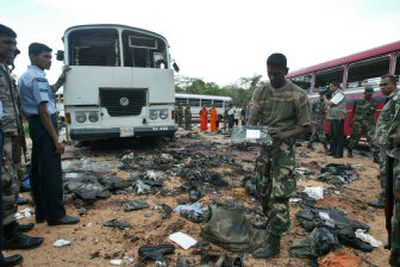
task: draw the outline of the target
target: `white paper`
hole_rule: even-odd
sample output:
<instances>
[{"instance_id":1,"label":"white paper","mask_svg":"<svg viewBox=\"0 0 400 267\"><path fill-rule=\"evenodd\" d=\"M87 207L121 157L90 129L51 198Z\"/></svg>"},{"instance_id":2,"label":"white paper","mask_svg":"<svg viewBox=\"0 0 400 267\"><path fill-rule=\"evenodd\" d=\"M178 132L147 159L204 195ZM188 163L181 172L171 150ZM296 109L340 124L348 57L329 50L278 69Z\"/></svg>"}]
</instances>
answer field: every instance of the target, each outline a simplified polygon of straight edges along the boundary
<instances>
[{"instance_id":1,"label":"white paper","mask_svg":"<svg viewBox=\"0 0 400 267\"><path fill-rule=\"evenodd\" d=\"M259 139L261 137L261 133L260 130L248 129L246 131L246 139Z\"/></svg>"},{"instance_id":2,"label":"white paper","mask_svg":"<svg viewBox=\"0 0 400 267\"><path fill-rule=\"evenodd\" d=\"M365 234L365 230L359 229L358 228L355 232L356 237L367 243L368 243L373 247L377 247L375 248L382 246L383 244L381 241L377 240L372 236L366 233Z\"/></svg>"},{"instance_id":3,"label":"white paper","mask_svg":"<svg viewBox=\"0 0 400 267\"><path fill-rule=\"evenodd\" d=\"M194 239L188 235L181 232L177 232L170 235L169 234L169 239L174 242L181 246L182 248L186 250L193 246L197 244L197 240Z\"/></svg>"},{"instance_id":4,"label":"white paper","mask_svg":"<svg viewBox=\"0 0 400 267\"><path fill-rule=\"evenodd\" d=\"M321 187L307 187L302 191L305 193L310 197L316 200L318 200L323 199L324 192L323 194L324 189Z\"/></svg>"},{"instance_id":5,"label":"white paper","mask_svg":"<svg viewBox=\"0 0 400 267\"><path fill-rule=\"evenodd\" d=\"M120 259L112 259L110 262L111 265L120 266L122 264L122 260Z\"/></svg>"},{"instance_id":6,"label":"white paper","mask_svg":"<svg viewBox=\"0 0 400 267\"><path fill-rule=\"evenodd\" d=\"M62 247L67 246L71 244L71 241L66 240L62 239L58 239L60 240L56 240L53 244L54 247Z\"/></svg>"}]
</instances>

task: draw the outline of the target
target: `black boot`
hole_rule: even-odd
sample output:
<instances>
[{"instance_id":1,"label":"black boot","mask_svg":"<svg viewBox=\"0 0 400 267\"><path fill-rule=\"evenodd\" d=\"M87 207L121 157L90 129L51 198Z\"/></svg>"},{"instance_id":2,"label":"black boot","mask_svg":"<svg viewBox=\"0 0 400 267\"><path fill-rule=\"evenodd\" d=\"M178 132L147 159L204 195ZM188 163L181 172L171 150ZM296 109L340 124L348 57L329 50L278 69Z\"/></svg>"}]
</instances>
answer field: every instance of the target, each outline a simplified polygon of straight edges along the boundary
<instances>
[{"instance_id":1,"label":"black boot","mask_svg":"<svg viewBox=\"0 0 400 267\"><path fill-rule=\"evenodd\" d=\"M34 225L33 223L29 223L21 224L17 223L17 231L22 232L27 232L33 229Z\"/></svg>"},{"instance_id":2,"label":"black boot","mask_svg":"<svg viewBox=\"0 0 400 267\"><path fill-rule=\"evenodd\" d=\"M31 237L24 234L18 231L18 227L16 222L14 222L10 224L3 227L4 231L4 249L27 249L34 248L38 246L43 242L44 238L42 237Z\"/></svg>"},{"instance_id":3,"label":"black boot","mask_svg":"<svg viewBox=\"0 0 400 267\"><path fill-rule=\"evenodd\" d=\"M348 149L348 153L347 154L348 158L353 158L353 156L352 149Z\"/></svg>"},{"instance_id":4,"label":"black boot","mask_svg":"<svg viewBox=\"0 0 400 267\"><path fill-rule=\"evenodd\" d=\"M270 258L276 256L280 253L280 243L281 237L277 235L273 234L268 234L268 236L265 243L260 247L253 252L253 257L258 258L263 258L265 259Z\"/></svg>"},{"instance_id":5,"label":"black boot","mask_svg":"<svg viewBox=\"0 0 400 267\"><path fill-rule=\"evenodd\" d=\"M391 251L390 257L389 259L389 263L391 266L395 266L396 267L400 266L400 250L398 249L394 249L392 250Z\"/></svg>"},{"instance_id":6,"label":"black boot","mask_svg":"<svg viewBox=\"0 0 400 267\"><path fill-rule=\"evenodd\" d=\"M7 257L3 257L5 258L1 261L0 262L0 267L9 267L17 265L21 263L23 259L24 258L20 255L18 254Z\"/></svg>"},{"instance_id":7,"label":"black boot","mask_svg":"<svg viewBox=\"0 0 400 267\"><path fill-rule=\"evenodd\" d=\"M377 200L370 202L366 203L370 206L376 208L384 208L384 200L382 196L380 196Z\"/></svg>"}]
</instances>

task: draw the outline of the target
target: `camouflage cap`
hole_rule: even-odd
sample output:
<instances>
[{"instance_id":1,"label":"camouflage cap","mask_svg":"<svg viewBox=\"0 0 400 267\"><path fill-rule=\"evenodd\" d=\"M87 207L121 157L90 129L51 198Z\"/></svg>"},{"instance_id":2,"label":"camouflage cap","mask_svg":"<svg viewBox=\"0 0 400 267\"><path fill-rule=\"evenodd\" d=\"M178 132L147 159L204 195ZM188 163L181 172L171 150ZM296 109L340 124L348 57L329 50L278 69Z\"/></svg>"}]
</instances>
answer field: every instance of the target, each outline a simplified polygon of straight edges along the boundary
<instances>
[{"instance_id":1,"label":"camouflage cap","mask_svg":"<svg viewBox=\"0 0 400 267\"><path fill-rule=\"evenodd\" d=\"M368 94L373 94L374 93L374 89L371 87L366 87L365 90L365 92L363 93Z\"/></svg>"}]
</instances>

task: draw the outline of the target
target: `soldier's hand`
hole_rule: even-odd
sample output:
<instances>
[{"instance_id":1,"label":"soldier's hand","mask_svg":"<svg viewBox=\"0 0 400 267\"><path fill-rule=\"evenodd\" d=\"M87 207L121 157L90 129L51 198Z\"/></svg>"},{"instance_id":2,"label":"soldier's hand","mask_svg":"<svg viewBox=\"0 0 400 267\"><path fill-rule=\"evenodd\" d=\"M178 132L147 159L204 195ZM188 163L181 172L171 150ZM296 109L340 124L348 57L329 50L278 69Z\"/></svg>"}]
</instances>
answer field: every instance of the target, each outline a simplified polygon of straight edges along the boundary
<instances>
[{"instance_id":1,"label":"soldier's hand","mask_svg":"<svg viewBox=\"0 0 400 267\"><path fill-rule=\"evenodd\" d=\"M70 70L72 68L68 65L64 65L62 69L62 71L64 74Z\"/></svg>"},{"instance_id":2,"label":"soldier's hand","mask_svg":"<svg viewBox=\"0 0 400 267\"><path fill-rule=\"evenodd\" d=\"M286 139L287 137L283 131L279 131L276 129L270 129L268 132L273 139L275 140L279 140Z\"/></svg>"},{"instance_id":3,"label":"soldier's hand","mask_svg":"<svg viewBox=\"0 0 400 267\"><path fill-rule=\"evenodd\" d=\"M58 154L64 154L65 150L65 148L63 144L57 142L55 143L54 143L56 150L55 152Z\"/></svg>"}]
</instances>

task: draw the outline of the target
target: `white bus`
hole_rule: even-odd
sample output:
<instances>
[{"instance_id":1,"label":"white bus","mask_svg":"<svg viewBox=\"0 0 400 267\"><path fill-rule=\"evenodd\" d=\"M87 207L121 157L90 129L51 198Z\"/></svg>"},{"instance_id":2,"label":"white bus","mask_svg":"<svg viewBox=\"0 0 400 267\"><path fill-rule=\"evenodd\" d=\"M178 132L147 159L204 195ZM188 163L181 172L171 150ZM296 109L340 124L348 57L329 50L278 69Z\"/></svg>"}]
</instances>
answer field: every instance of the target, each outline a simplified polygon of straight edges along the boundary
<instances>
[{"instance_id":1,"label":"white bus","mask_svg":"<svg viewBox=\"0 0 400 267\"><path fill-rule=\"evenodd\" d=\"M71 27L66 30L63 38L65 50L59 52L59 58L64 58L64 63L70 65L71 69L68 73L63 92L64 110L70 138L77 140L90 140L138 136L172 136L176 130L173 111L175 99L174 82L174 72L171 65L178 71L177 65L171 63L168 41L159 34L145 30L128 26L108 24L101 24L97 25L84 25Z\"/></svg>"},{"instance_id":2,"label":"white bus","mask_svg":"<svg viewBox=\"0 0 400 267\"><path fill-rule=\"evenodd\" d=\"M193 119L198 119L200 111L203 107L210 109L213 105L216 107L219 119L223 118L225 108L232 103L232 97L222 96L199 95L195 94L187 94L175 93L175 101L176 105L181 104L184 108L188 104L190 104Z\"/></svg>"}]
</instances>

